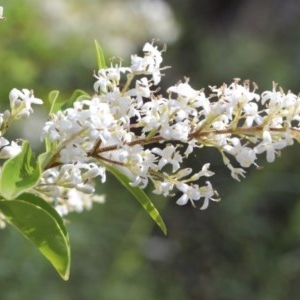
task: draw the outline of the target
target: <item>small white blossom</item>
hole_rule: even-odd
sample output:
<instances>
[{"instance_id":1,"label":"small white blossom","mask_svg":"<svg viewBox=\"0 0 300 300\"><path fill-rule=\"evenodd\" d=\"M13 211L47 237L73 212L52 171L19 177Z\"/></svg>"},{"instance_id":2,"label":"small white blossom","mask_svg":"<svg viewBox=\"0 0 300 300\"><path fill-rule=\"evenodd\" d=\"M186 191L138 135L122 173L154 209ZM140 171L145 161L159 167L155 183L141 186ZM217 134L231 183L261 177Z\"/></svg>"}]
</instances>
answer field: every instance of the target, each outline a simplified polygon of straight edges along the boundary
<instances>
[{"instance_id":1,"label":"small white blossom","mask_svg":"<svg viewBox=\"0 0 300 300\"><path fill-rule=\"evenodd\" d=\"M209 200L217 202L221 200L218 198L212 198L215 196L215 192L212 187L211 183L208 181L206 181L206 186L204 186L200 187L201 198L202 196L204 199L203 205L199 208L202 210L203 210L207 209L209 204Z\"/></svg>"},{"instance_id":2,"label":"small white blossom","mask_svg":"<svg viewBox=\"0 0 300 300\"><path fill-rule=\"evenodd\" d=\"M184 83L180 83L177 85L169 87L167 90L168 93L174 93L178 94L178 96L185 98L193 99L197 97L198 96L200 92L195 90L186 82Z\"/></svg>"},{"instance_id":3,"label":"small white blossom","mask_svg":"<svg viewBox=\"0 0 300 300\"><path fill-rule=\"evenodd\" d=\"M253 164L255 164L256 157L256 153L254 149L251 148L246 146L242 146L239 139L237 138L233 138L227 141L230 142L222 148L227 152L234 156L239 163L242 167L247 168L251 166Z\"/></svg>"},{"instance_id":4,"label":"small white blossom","mask_svg":"<svg viewBox=\"0 0 300 300\"><path fill-rule=\"evenodd\" d=\"M156 180L154 181L153 181L155 188L153 191L153 193L157 194L162 195L165 197L169 196L174 187L174 184L170 182L167 181L163 182Z\"/></svg>"},{"instance_id":5,"label":"small white blossom","mask_svg":"<svg viewBox=\"0 0 300 300\"><path fill-rule=\"evenodd\" d=\"M227 166L231 172L231 175L235 180L240 181L240 176L244 178L245 178L245 175L246 171L244 169L240 168L234 168L231 164L227 164Z\"/></svg>"},{"instance_id":6,"label":"small white blossom","mask_svg":"<svg viewBox=\"0 0 300 300\"><path fill-rule=\"evenodd\" d=\"M0 159L7 159L15 156L21 152L21 146L19 145L15 142L14 141L10 142L6 139L4 137L0 137Z\"/></svg>"},{"instance_id":7,"label":"small white blossom","mask_svg":"<svg viewBox=\"0 0 300 300\"><path fill-rule=\"evenodd\" d=\"M210 177L214 175L215 173L209 170L210 164L211 163L208 163L204 164L201 171L197 173L194 174L190 179L191 181L195 181L204 176L206 177Z\"/></svg>"},{"instance_id":8,"label":"small white blossom","mask_svg":"<svg viewBox=\"0 0 300 300\"><path fill-rule=\"evenodd\" d=\"M180 165L180 164L182 161L182 157L173 145L169 145L164 148L165 149L154 148L153 147L152 152L160 156L161 157L159 161L158 166L159 170L160 170L167 164L171 164L173 168L173 172L179 169Z\"/></svg>"},{"instance_id":9,"label":"small white blossom","mask_svg":"<svg viewBox=\"0 0 300 300\"><path fill-rule=\"evenodd\" d=\"M161 81L160 65L163 61L161 51L157 50L157 47L149 43L146 43L143 48L144 53L144 57L142 58L136 55L132 55L131 58L131 69L133 73L143 74L148 75L152 75L154 85L156 85Z\"/></svg>"},{"instance_id":10,"label":"small white blossom","mask_svg":"<svg viewBox=\"0 0 300 300\"><path fill-rule=\"evenodd\" d=\"M32 107L30 106L33 104L43 104L42 100L34 97L33 93L34 92L27 89L22 89L22 91L19 90L15 88L10 91L9 95L10 105L11 111L15 118L27 118L33 111Z\"/></svg>"},{"instance_id":11,"label":"small white blossom","mask_svg":"<svg viewBox=\"0 0 300 300\"><path fill-rule=\"evenodd\" d=\"M144 77L139 80L136 81L136 92L137 96L149 98L151 94L151 93L150 89L151 85L146 77Z\"/></svg>"},{"instance_id":12,"label":"small white blossom","mask_svg":"<svg viewBox=\"0 0 300 300\"><path fill-rule=\"evenodd\" d=\"M94 74L94 76L97 80L94 84L94 89L96 92L107 94L105 93L117 91L120 83L121 75L131 71L131 69L129 68L123 67L120 65L116 65L116 66L105 69L100 69L97 74L98 75Z\"/></svg>"},{"instance_id":13,"label":"small white blossom","mask_svg":"<svg viewBox=\"0 0 300 300\"><path fill-rule=\"evenodd\" d=\"M236 159L242 167L247 168L251 166L253 164L255 164L256 156L255 150L248 147L242 147L238 153L235 155Z\"/></svg>"},{"instance_id":14,"label":"small white blossom","mask_svg":"<svg viewBox=\"0 0 300 300\"><path fill-rule=\"evenodd\" d=\"M258 110L258 106L257 103L252 102L248 102L243 108L243 109L245 113L245 125L246 127L250 127L253 126L253 123L256 123L256 125L261 125L263 120L263 117L259 114Z\"/></svg>"},{"instance_id":15,"label":"small white blossom","mask_svg":"<svg viewBox=\"0 0 300 300\"><path fill-rule=\"evenodd\" d=\"M183 193L182 196L175 202L179 205L183 205L187 204L188 201L192 201L191 202L199 200L201 196L200 192L199 187L198 185L190 185L183 183L178 183L177 185L176 183L176 188Z\"/></svg>"},{"instance_id":16,"label":"small white blossom","mask_svg":"<svg viewBox=\"0 0 300 300\"><path fill-rule=\"evenodd\" d=\"M278 142L273 141L272 138L272 137L269 131L264 131L263 134L263 141L258 145L255 148L256 153L260 154L261 153L266 152L266 157L268 162L273 162L275 159L276 154L276 150L280 150L286 147L287 145L286 141L285 140L281 140Z\"/></svg>"}]
</instances>

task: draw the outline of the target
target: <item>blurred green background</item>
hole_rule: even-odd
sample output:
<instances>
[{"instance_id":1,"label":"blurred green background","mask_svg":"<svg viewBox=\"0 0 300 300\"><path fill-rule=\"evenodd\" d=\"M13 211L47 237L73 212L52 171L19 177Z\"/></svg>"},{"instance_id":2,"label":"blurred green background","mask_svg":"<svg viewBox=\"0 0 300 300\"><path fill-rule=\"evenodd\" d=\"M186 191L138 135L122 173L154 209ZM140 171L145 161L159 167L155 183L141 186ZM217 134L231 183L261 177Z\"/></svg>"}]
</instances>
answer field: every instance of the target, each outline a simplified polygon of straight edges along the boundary
<instances>
[{"instance_id":1,"label":"blurred green background","mask_svg":"<svg viewBox=\"0 0 300 300\"><path fill-rule=\"evenodd\" d=\"M168 200L153 197L153 201L160 208L169 232L167 237L163 236L134 200L111 177L105 186L99 186L99 190L107 195L107 202L84 214L68 216L68 227L71 236L72 264L70 280L64 283L39 253L11 227L0 232L0 298L4 300L30 299L35 300L89 300L93 299L114 300L150 299L165 300L213 300L257 299L262 300L299 299L300 257L300 147L296 145L288 149L271 165L261 159L262 170L249 170L247 178L240 183L235 182L224 167L217 152L212 149L199 152L197 157L187 163L194 166L210 161L217 175L211 180L222 196L222 201L203 212L189 206L177 207L173 198ZM0 23L0 47L1 111L7 106L8 93L13 87L34 89L36 97L45 98L50 90L57 89L67 98L76 87L92 91L93 71L96 67L93 39L98 39L108 56L121 56L126 62L130 54L138 52L146 41L157 38L169 45L164 64L173 66L162 80L165 88L186 76L190 77L192 86L198 89L212 85L220 85L237 77L256 81L261 90L272 88L272 81L278 82L285 90L300 91L299 77L300 61L300 6L297 0L247 0L154 0L88 0L55 0L41 1L35 0L11 1L5 0L0 3L5 9L6 21ZM18 134L34 139L39 133L36 124L18 127ZM46 117L37 111L36 116Z\"/></svg>"}]
</instances>

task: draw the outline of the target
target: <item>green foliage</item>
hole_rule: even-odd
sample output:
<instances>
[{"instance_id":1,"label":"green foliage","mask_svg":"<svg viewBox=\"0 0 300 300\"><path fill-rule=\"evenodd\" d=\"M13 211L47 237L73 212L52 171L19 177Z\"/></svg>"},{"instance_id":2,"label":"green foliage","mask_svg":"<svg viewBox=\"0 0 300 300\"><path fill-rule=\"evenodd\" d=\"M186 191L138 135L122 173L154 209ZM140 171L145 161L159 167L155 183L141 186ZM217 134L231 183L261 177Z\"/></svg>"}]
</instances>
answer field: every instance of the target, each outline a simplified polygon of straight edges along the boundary
<instances>
[{"instance_id":1,"label":"green foliage","mask_svg":"<svg viewBox=\"0 0 300 300\"><path fill-rule=\"evenodd\" d=\"M155 222L157 224L164 234L167 234L167 229L163 220L158 211L155 207L154 205L144 191L140 188L136 186L132 186L129 178L115 168L109 165L105 164L106 169L110 171L118 180L136 199L141 204L144 209L148 214Z\"/></svg>"},{"instance_id":2,"label":"green foliage","mask_svg":"<svg viewBox=\"0 0 300 300\"><path fill-rule=\"evenodd\" d=\"M19 230L24 236L35 244L43 255L51 262L63 279L68 280L70 264L70 248L68 234L65 228L62 220L54 208L50 206L47 202L40 198L31 194L25 194L25 192L33 188L40 178L41 170L41 166L46 164L51 156L49 151L41 155L37 161L35 157L28 141L24 141L22 145L22 149L20 153L14 157L6 161L3 166L0 182L1 188L1 195L4 199L0 199L0 209L7 219L7 221Z\"/></svg>"},{"instance_id":3,"label":"green foliage","mask_svg":"<svg viewBox=\"0 0 300 300\"><path fill-rule=\"evenodd\" d=\"M22 145L22 150L19 154L14 157L9 159L4 163L0 180L1 194L3 198L10 200L15 198L22 193L32 188L37 182L39 180L41 171L36 159L35 158L29 143L28 141L24 141Z\"/></svg>"},{"instance_id":4,"label":"green foliage","mask_svg":"<svg viewBox=\"0 0 300 300\"><path fill-rule=\"evenodd\" d=\"M31 194L22 194L18 199L9 201L5 200L0 200L0 207L1 211L6 217L8 222L19 230L23 236L30 240L51 263L63 279L67 280L69 276L70 262L70 247L68 234L61 218L53 207L52 207L42 199Z\"/></svg>"},{"instance_id":5,"label":"green foliage","mask_svg":"<svg viewBox=\"0 0 300 300\"><path fill-rule=\"evenodd\" d=\"M83 90L79 89L76 89L68 99L63 103L62 108L63 110L73 106L74 102L78 101L87 100L85 99L90 99L91 97L88 93Z\"/></svg>"},{"instance_id":6,"label":"green foliage","mask_svg":"<svg viewBox=\"0 0 300 300\"><path fill-rule=\"evenodd\" d=\"M48 99L50 106L49 114L54 113L55 113L61 109L62 105L62 103L58 101L59 93L61 93L57 90L52 90L48 95Z\"/></svg>"},{"instance_id":7,"label":"green foliage","mask_svg":"<svg viewBox=\"0 0 300 300\"><path fill-rule=\"evenodd\" d=\"M71 228L75 252L72 258L75 263L70 281L63 284L41 264L37 264L34 256L10 229L0 235L0 265L1 299L119 299L123 296L127 299L137 298L151 299L299 299L299 230L300 210L293 207L290 203L299 202L299 151L297 147L282 159L282 167L275 179L274 169L264 170L267 180L262 180L262 172L257 172L239 187L226 180L227 172L220 178L220 190L230 190L228 197L225 193L220 205L211 208L203 214L196 211L170 206L167 210L169 230L173 241L180 245L180 250L173 258L166 261L152 262L139 252L141 239L147 238L145 233L138 236L134 233L135 241L118 244L135 208L130 201L108 201L106 205L81 215L71 215L70 219L75 218ZM182 21L181 38L168 52L170 65L181 63L180 69L172 68L173 83L186 74L202 86L209 84L220 84L236 76L252 78L263 86L269 86L273 79L294 90L299 88L297 55L299 30L297 12L287 13L288 7L297 5L296 1L272 6L270 2L242 1L237 5L225 5L207 1L181 1L173 0L168 2ZM7 20L1 24L1 101L7 101L7 95L12 84L17 87L33 87L40 97L54 86L70 93L74 86L90 84L90 76L85 81L81 56L87 48L85 43L58 36L60 43L55 47L50 44L51 39L45 36L45 29L53 27L36 13L37 5L28 5L28 0L20 2L4 1ZM108 279L109 258L116 249L120 250L116 257L124 267L112 271ZM251 21L257 20L257 4L264 13L266 27ZM107 281L107 292L119 293L119 297L110 298L103 291L103 278ZM136 265L136 255L141 255L141 270L132 273L132 267ZM112 184L105 188L117 197L121 192ZM128 253L128 247L135 251L131 260L119 254ZM293 227L288 229L286 222L292 211ZM278 19L268 22L274 11L278 12ZM190 296L181 296L177 289L185 290ZM281 237L290 236L288 243ZM173 292L172 297L167 294L167 289ZM145 31L140 35L146 41ZM216 159L215 168L221 168ZM42 161L50 154L44 153ZM146 217L141 223L147 223ZM135 23L134 30L139 30ZM200 164L196 160L193 165Z\"/></svg>"},{"instance_id":8,"label":"green foliage","mask_svg":"<svg viewBox=\"0 0 300 300\"><path fill-rule=\"evenodd\" d=\"M105 58L102 48L99 43L95 40L94 40L96 51L97 63L98 69L102 69L106 67L105 60Z\"/></svg>"},{"instance_id":9,"label":"green foliage","mask_svg":"<svg viewBox=\"0 0 300 300\"><path fill-rule=\"evenodd\" d=\"M47 151L43 153L36 159L28 141L23 141L21 152L13 158L9 159L4 163L0 180L1 188L1 194L4 199L0 200L0 209L7 219L8 222L19 230L23 236L30 240L51 263L63 279L67 280L69 276L70 262L70 247L68 234L61 218L53 207L52 207L44 200L32 194L24 193L35 186L39 179L42 171L54 155L51 148L46 141ZM155 207L143 190L136 186L132 186L129 178L113 167L106 164L104 165L138 201L149 215L166 235L167 230L163 220ZM58 92L54 91L49 97L54 105L58 97ZM77 99L83 94L79 91L73 99Z\"/></svg>"},{"instance_id":10,"label":"green foliage","mask_svg":"<svg viewBox=\"0 0 300 300\"><path fill-rule=\"evenodd\" d=\"M88 93L83 90L79 89L76 89L68 99L63 100L59 99L59 94L61 93L57 90L55 90L51 91L48 95L48 99L50 106L49 114L54 113L55 113L59 111L59 110L63 110L72 106L75 101L79 101L87 99L90 99L91 97Z\"/></svg>"}]
</instances>

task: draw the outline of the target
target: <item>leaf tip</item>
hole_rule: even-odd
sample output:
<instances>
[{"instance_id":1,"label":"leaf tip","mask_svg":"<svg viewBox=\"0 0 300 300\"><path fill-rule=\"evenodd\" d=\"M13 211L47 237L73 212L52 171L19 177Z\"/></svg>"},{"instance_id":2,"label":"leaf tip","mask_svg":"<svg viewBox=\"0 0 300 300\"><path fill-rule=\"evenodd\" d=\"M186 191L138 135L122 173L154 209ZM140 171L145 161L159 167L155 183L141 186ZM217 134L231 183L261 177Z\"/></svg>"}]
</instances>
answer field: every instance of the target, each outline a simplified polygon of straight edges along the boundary
<instances>
[{"instance_id":1,"label":"leaf tip","mask_svg":"<svg viewBox=\"0 0 300 300\"><path fill-rule=\"evenodd\" d=\"M69 269L66 273L62 274L60 274L61 278L65 281L68 281L70 276L70 272Z\"/></svg>"}]
</instances>

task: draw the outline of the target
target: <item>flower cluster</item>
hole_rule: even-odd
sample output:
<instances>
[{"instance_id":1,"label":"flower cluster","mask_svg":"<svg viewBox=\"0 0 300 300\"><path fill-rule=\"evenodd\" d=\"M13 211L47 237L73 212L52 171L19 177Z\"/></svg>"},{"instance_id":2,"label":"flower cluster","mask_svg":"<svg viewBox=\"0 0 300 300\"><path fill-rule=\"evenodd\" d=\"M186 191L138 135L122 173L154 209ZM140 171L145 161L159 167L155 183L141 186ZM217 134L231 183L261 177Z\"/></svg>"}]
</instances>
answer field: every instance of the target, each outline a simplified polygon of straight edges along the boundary
<instances>
[{"instance_id":1,"label":"flower cluster","mask_svg":"<svg viewBox=\"0 0 300 300\"><path fill-rule=\"evenodd\" d=\"M200 209L206 209L211 201L219 201L219 197L208 178L214 175L208 162L196 170L185 167L185 161L197 148L212 147L218 149L233 178L239 181L241 177L245 177L246 169L252 166L258 166L257 159L259 154L265 153L268 162L272 162L282 149L293 144L294 140L299 141L300 98L291 92L285 93L274 83L272 90L258 94L256 85L244 80L242 84L238 78L229 85L224 84L220 87L210 86L208 95L202 90L195 90L190 86L188 78L168 88L165 95L161 94L158 87L166 67L162 67L164 49L160 50L152 43L146 43L143 48L143 56L131 55L131 66L123 67L120 61L112 63L110 67L95 71L94 96L74 101L73 106L49 115L49 119L43 127L42 139L51 144L53 156L45 167L41 179L32 191L55 205L61 215L91 207L93 201L103 202L103 198L95 195L94 181L97 176L105 183L107 166L111 166L131 179L131 185L143 188L152 186L154 193L167 197L174 196L178 205L190 203L194 206L200 201ZM15 89L10 93L11 109L0 115L0 123L3 134L13 119L28 117L32 112L31 104L41 104L42 100L34 98L33 93L27 90L19 91ZM1 136L0 156L4 158L18 154L18 146L14 141L10 143Z\"/></svg>"},{"instance_id":2,"label":"flower cluster","mask_svg":"<svg viewBox=\"0 0 300 300\"><path fill-rule=\"evenodd\" d=\"M5 113L0 113L0 159L7 159L16 155L21 151L21 147L18 143L14 141L10 142L5 138L3 136L9 127L11 126L12 122L18 119L25 119L29 117L33 113L32 104L43 104L42 100L34 97L33 91L31 91L24 89L21 91L15 88L10 91L9 97L10 103L10 108L3 112Z\"/></svg>"},{"instance_id":3,"label":"flower cluster","mask_svg":"<svg viewBox=\"0 0 300 300\"><path fill-rule=\"evenodd\" d=\"M29 117L33 113L32 104L42 104L43 102L41 99L35 98L33 92L26 89L24 89L21 91L15 88L11 90L9 95L10 105L10 109L5 110L3 113L0 113L0 159L8 159L13 157L17 155L21 152L21 147L19 143L19 140L15 141L9 141L3 136L9 128L14 121L18 119L25 119ZM5 228L5 219L4 215L0 211L0 228ZM3 18L1 12L1 6L0 9L0 19Z\"/></svg>"},{"instance_id":4,"label":"flower cluster","mask_svg":"<svg viewBox=\"0 0 300 300\"><path fill-rule=\"evenodd\" d=\"M99 176L105 182L105 164L112 165L131 179L132 186L146 187L151 183L154 188L154 193L168 196L180 193L177 203L181 205L185 204L189 201L193 204L202 198L204 200L202 208L206 208L210 200L218 200L210 182L206 181L204 186L200 186L195 182L202 177L211 177L214 173L209 170L209 164L205 164L200 172L194 174L192 169L183 167L184 161L198 144L190 136L197 126L197 118L201 116L198 109L207 101L203 93L194 90L186 83L171 87L168 91L169 97L165 98L161 95L157 95L156 89L161 79L161 71L166 67L161 67L163 51L159 51L152 43L146 43L143 49L144 56L132 55L130 67L123 67L120 63L98 71L95 75L96 81L94 85L95 93L93 97L75 102L73 106L50 116L43 129L43 138L56 145L54 150L57 154L47 167L40 185L35 188L40 193L46 189L48 198L56 199L57 203L68 201L66 189L78 190L82 194L91 194L95 191L90 182L94 177ZM93 165L93 175L85 176L86 167ZM69 175L73 167L77 176ZM46 184L50 180L54 185Z\"/></svg>"},{"instance_id":5,"label":"flower cluster","mask_svg":"<svg viewBox=\"0 0 300 300\"><path fill-rule=\"evenodd\" d=\"M269 162L273 161L280 150L289 145L298 137L300 114L298 97L290 92L286 94L274 84L273 89L260 95L256 93L256 85L251 89L249 81L240 84L238 79L229 85L224 84L220 87L210 87L210 95L206 95L203 90L196 90L191 87L187 79L167 89L166 96L159 94L157 86L162 78L162 54L153 43L146 43L143 49L144 56L132 55L130 67L123 67L120 63L98 71L95 75L96 81L94 85L95 93L93 97L75 102L72 107L51 116L51 120L46 123L43 132L43 137L57 145L57 155L49 166L51 173L48 169L44 174L44 181L55 172L71 181L69 185L83 193L93 193L89 180L84 179L87 166L92 164L93 174L89 179L99 175L105 182L105 164L112 165L131 179L132 185L144 188L151 184L154 188L153 192L165 196L179 195L176 204L183 205L189 202L196 207L196 201L203 200L200 209L206 209L210 201L219 201L218 193L213 189L211 182L205 179L203 185L199 185L199 179L210 177L214 174L209 168L210 164L206 163L199 172L184 167L185 159L193 152L194 148L214 147L220 151L225 165L229 168L232 177L237 180L245 176L246 169L252 165L257 166L256 160L258 155L265 152ZM74 178L68 174L72 166L77 170ZM59 198L58 192L53 189L53 193Z\"/></svg>"}]
</instances>

